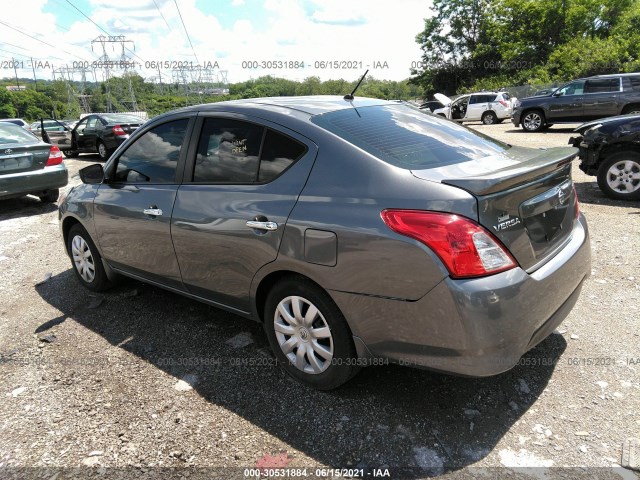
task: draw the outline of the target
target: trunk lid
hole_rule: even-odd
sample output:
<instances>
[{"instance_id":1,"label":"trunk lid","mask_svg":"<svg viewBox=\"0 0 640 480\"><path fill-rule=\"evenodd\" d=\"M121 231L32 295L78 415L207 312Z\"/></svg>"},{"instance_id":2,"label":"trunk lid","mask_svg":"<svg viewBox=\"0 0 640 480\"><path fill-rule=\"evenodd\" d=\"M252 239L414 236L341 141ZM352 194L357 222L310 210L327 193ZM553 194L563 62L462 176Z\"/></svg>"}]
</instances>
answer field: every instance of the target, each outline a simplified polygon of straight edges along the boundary
<instances>
[{"instance_id":1,"label":"trunk lid","mask_svg":"<svg viewBox=\"0 0 640 480\"><path fill-rule=\"evenodd\" d=\"M120 126L126 134L130 134L134 132L140 125L139 123L119 123Z\"/></svg>"},{"instance_id":2,"label":"trunk lid","mask_svg":"<svg viewBox=\"0 0 640 480\"><path fill-rule=\"evenodd\" d=\"M0 146L0 175L11 174L39 170L44 168L49 157L50 146L36 143L31 145L17 144L4 144Z\"/></svg>"},{"instance_id":3,"label":"trunk lid","mask_svg":"<svg viewBox=\"0 0 640 480\"><path fill-rule=\"evenodd\" d=\"M539 150L517 147L512 147L503 153L465 162L432 169L411 171L417 178L437 181L463 189L475 196L478 203L478 221L506 246L522 268L530 272L542 265L569 241L576 216L576 202L571 175L571 162L578 152L575 148L564 147Z\"/></svg>"}]
</instances>

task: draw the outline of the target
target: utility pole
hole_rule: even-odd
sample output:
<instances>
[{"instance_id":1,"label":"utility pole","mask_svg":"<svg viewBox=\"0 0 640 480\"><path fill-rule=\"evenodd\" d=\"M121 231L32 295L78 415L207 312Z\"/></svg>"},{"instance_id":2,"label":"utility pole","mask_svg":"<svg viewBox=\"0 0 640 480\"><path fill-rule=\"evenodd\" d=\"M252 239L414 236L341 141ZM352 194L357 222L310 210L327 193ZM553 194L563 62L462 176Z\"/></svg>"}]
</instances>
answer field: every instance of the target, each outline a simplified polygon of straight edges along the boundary
<instances>
[{"instance_id":1,"label":"utility pole","mask_svg":"<svg viewBox=\"0 0 640 480\"><path fill-rule=\"evenodd\" d=\"M12 58L12 62L14 67L14 71L16 80L16 83L19 91L20 87L19 89L20 86L17 74L17 70L16 65L17 61L13 56Z\"/></svg>"}]
</instances>

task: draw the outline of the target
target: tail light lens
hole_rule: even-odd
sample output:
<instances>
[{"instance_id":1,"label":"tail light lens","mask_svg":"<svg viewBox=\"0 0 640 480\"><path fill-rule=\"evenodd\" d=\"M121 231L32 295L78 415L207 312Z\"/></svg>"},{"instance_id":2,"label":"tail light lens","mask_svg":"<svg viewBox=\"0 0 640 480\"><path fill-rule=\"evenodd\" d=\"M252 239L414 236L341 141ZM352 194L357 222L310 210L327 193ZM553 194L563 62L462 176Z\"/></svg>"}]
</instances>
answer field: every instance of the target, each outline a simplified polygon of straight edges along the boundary
<instances>
[{"instance_id":1,"label":"tail light lens","mask_svg":"<svg viewBox=\"0 0 640 480\"><path fill-rule=\"evenodd\" d=\"M112 133L117 136L122 136L126 135L126 133L121 126L122 125L116 125L112 127Z\"/></svg>"},{"instance_id":2,"label":"tail light lens","mask_svg":"<svg viewBox=\"0 0 640 480\"><path fill-rule=\"evenodd\" d=\"M504 100L499 100L499 102L503 107L507 108L508 106L508 102Z\"/></svg>"},{"instance_id":3,"label":"tail light lens","mask_svg":"<svg viewBox=\"0 0 640 480\"><path fill-rule=\"evenodd\" d=\"M574 185L572 188L573 188L574 197L575 219L578 219L580 215L580 210L578 197L577 192Z\"/></svg>"},{"instance_id":4,"label":"tail light lens","mask_svg":"<svg viewBox=\"0 0 640 480\"><path fill-rule=\"evenodd\" d=\"M417 240L429 247L442 261L453 278L466 278L490 275L516 267L517 263L509 253L491 233L475 222L459 215L428 211L388 209L381 212L382 219L388 227L397 233Z\"/></svg>"},{"instance_id":5,"label":"tail light lens","mask_svg":"<svg viewBox=\"0 0 640 480\"><path fill-rule=\"evenodd\" d=\"M53 145L52 145L50 149L49 157L45 166L54 166L62 163L63 159L63 155L59 148L57 146Z\"/></svg>"}]
</instances>

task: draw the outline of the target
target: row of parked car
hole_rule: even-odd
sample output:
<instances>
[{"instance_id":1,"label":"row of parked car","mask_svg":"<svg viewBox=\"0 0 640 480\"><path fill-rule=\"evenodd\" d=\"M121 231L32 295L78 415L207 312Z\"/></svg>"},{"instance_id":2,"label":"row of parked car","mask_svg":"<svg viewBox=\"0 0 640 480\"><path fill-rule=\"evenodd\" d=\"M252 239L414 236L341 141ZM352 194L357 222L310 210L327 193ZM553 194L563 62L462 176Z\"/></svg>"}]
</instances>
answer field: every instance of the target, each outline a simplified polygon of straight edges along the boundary
<instances>
[{"instance_id":1,"label":"row of parked car","mask_svg":"<svg viewBox=\"0 0 640 480\"><path fill-rule=\"evenodd\" d=\"M144 123L143 119L131 115L119 114L91 114L78 121L69 120L45 119L30 124L19 118L0 120L0 198L9 198L31 194L37 196L44 202L56 202L59 195L59 189L67 184L68 178L67 170L63 163L63 156L76 157L81 153L97 153L101 160L107 160L111 153L128 138L131 133Z\"/></svg>"},{"instance_id":2,"label":"row of parked car","mask_svg":"<svg viewBox=\"0 0 640 480\"><path fill-rule=\"evenodd\" d=\"M434 94L434 100L424 103L420 108L429 109L432 113L461 123L467 121L480 121L485 124L494 124L510 119L513 124L528 132L536 132L547 129L555 124L586 122L575 130L579 135L570 139L570 144L580 149L579 156L581 161L580 168L586 173L597 177L600 189L607 195L614 199L640 200L640 73L629 73L597 76L574 80L553 90L537 92L534 96L520 100L504 92L481 92L463 95L453 100L441 94Z\"/></svg>"}]
</instances>

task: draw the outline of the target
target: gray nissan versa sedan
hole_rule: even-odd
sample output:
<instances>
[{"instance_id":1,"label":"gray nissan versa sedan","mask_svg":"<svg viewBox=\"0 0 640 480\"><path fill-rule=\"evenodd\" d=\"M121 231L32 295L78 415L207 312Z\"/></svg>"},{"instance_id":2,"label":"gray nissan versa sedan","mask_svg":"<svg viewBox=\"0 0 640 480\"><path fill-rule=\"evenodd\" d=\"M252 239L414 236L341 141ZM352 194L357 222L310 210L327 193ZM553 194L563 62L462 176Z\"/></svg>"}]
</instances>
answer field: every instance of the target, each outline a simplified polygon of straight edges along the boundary
<instances>
[{"instance_id":1,"label":"gray nissan versa sedan","mask_svg":"<svg viewBox=\"0 0 640 480\"><path fill-rule=\"evenodd\" d=\"M590 247L587 225L579 210L570 167L576 148L527 149L507 145L449 121L402 104L365 98L297 97L241 100L189 107L156 117L138 129L103 166L97 163L81 170L83 185L73 188L60 203L60 222L66 248L79 282L93 291L107 288L118 274L132 277L262 322L276 358L291 376L318 389L332 389L349 380L362 365L394 362L470 376L488 376L508 370L528 351L548 336L571 310L590 271Z\"/></svg>"}]
</instances>

